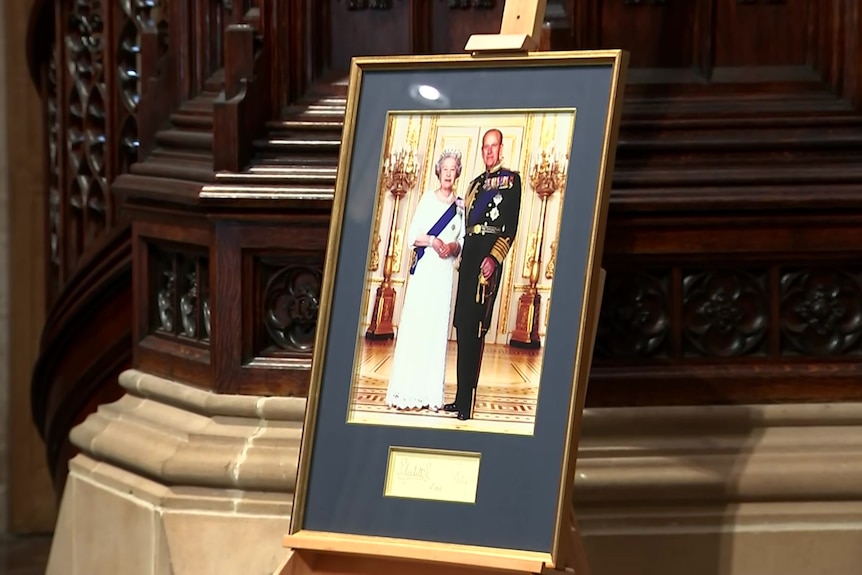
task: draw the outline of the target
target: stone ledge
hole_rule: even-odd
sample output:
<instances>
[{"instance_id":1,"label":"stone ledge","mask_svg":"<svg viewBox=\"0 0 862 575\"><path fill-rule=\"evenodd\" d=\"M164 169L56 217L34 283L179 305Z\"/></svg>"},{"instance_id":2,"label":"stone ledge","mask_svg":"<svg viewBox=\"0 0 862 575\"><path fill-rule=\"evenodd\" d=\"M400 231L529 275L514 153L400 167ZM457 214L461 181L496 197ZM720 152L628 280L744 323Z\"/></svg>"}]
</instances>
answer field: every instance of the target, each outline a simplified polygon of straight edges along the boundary
<instances>
[{"instance_id":1,"label":"stone ledge","mask_svg":"<svg viewBox=\"0 0 862 575\"><path fill-rule=\"evenodd\" d=\"M264 398L245 396L223 396L214 400L215 394L139 372L124 372L121 382L130 391L116 402L102 406L70 433L71 442L93 458L142 475L164 484L289 493L294 492L305 400L296 398Z\"/></svg>"},{"instance_id":2,"label":"stone ledge","mask_svg":"<svg viewBox=\"0 0 862 575\"><path fill-rule=\"evenodd\" d=\"M598 409L585 412L574 493L576 513L593 575L734 575L765 574L798 575L859 573L862 565L862 404L798 404L753 406Z\"/></svg>"},{"instance_id":3,"label":"stone ledge","mask_svg":"<svg viewBox=\"0 0 862 575\"><path fill-rule=\"evenodd\" d=\"M746 503L724 507L716 506L691 505L684 507L606 507L599 510L588 510L578 514L580 526L590 537L631 534L665 534L773 532L801 531L858 530L862 536L862 501L816 501L809 502Z\"/></svg>"},{"instance_id":4,"label":"stone ledge","mask_svg":"<svg viewBox=\"0 0 862 575\"><path fill-rule=\"evenodd\" d=\"M745 502L862 500L862 404L798 404L750 406L593 409L585 410L574 494L577 508L613 505L661 504L672 507L690 501L723 506ZM113 404L105 405L71 432L72 442L87 454L168 484L284 492L293 492L305 399L297 398L219 395L130 369L120 379L128 394Z\"/></svg>"},{"instance_id":5,"label":"stone ledge","mask_svg":"<svg viewBox=\"0 0 862 575\"><path fill-rule=\"evenodd\" d=\"M672 505L690 501L726 505L762 501L862 501L862 404L800 404L787 405L609 409L589 410L585 414L576 475L575 502L577 509L597 505L642 503Z\"/></svg>"},{"instance_id":6,"label":"stone ledge","mask_svg":"<svg viewBox=\"0 0 862 575\"><path fill-rule=\"evenodd\" d=\"M304 397L253 396L229 394L218 394L132 369L122 373L119 378L120 385L134 395L151 399L203 415L215 417L224 416L264 419L270 421L281 421L300 422L304 421L306 401Z\"/></svg>"}]
</instances>

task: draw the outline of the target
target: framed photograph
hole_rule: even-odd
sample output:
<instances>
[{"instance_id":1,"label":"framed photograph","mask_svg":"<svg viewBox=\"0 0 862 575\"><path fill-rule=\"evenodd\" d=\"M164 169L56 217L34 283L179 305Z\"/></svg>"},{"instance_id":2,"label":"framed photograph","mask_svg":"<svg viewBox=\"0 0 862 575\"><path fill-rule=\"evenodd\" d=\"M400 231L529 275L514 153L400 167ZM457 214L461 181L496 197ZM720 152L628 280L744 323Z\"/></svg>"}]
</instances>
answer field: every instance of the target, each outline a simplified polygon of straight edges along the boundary
<instances>
[{"instance_id":1,"label":"framed photograph","mask_svg":"<svg viewBox=\"0 0 862 575\"><path fill-rule=\"evenodd\" d=\"M459 55L355 58L352 64L305 426L302 441L291 534L312 533L457 546L517 554L554 565L567 531L579 428L599 310L602 247L627 56L616 50L485 56Z\"/></svg>"}]
</instances>

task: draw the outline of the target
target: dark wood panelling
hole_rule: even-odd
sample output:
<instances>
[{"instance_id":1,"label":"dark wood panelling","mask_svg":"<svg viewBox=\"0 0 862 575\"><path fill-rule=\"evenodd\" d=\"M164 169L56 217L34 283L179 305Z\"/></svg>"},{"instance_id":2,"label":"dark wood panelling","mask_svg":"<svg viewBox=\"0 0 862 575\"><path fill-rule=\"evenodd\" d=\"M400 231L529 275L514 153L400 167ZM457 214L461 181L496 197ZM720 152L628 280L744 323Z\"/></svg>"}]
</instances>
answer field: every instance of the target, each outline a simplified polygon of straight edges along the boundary
<instances>
[{"instance_id":1,"label":"dark wood panelling","mask_svg":"<svg viewBox=\"0 0 862 575\"><path fill-rule=\"evenodd\" d=\"M819 214L775 197L759 205L737 202L709 215L705 204L697 211L665 217L627 214L626 206L613 202L608 228L604 264L608 272L588 400L589 405L650 404L726 404L766 401L830 401L862 397L862 391L856 383L862 333L862 278L856 247L862 243L862 218L853 210L841 216L824 205L823 198L812 195L810 207L820 204Z\"/></svg>"},{"instance_id":2,"label":"dark wood panelling","mask_svg":"<svg viewBox=\"0 0 862 575\"><path fill-rule=\"evenodd\" d=\"M200 222L195 225L190 221L172 218L157 222L143 220L135 223L133 233L134 257L134 297L135 307L133 331L133 365L150 373L187 382L208 389L213 387L209 333L203 326L203 307L209 300L211 277L209 262L210 233L207 227ZM190 336L184 334L183 317L183 305L193 305L196 333ZM195 273L196 289L192 292L190 273ZM202 270L207 276L198 283L197 278ZM194 270L182 264L194 264ZM201 294L199 287L204 287L205 293Z\"/></svg>"},{"instance_id":3,"label":"dark wood panelling","mask_svg":"<svg viewBox=\"0 0 862 575\"><path fill-rule=\"evenodd\" d=\"M463 53L467 41L472 34L499 33L503 4L502 0L495 2L491 8L478 8L473 6L471 2L465 2L463 8L460 2L454 8L449 0L431 0L433 10L430 30L431 40L431 49L433 53Z\"/></svg>"},{"instance_id":4,"label":"dark wood panelling","mask_svg":"<svg viewBox=\"0 0 862 575\"><path fill-rule=\"evenodd\" d=\"M52 476L66 475L65 461L59 457L68 447L69 432L93 397L115 397L119 389L116 378L118 372L129 367L131 363L132 296L131 273L132 265L130 231L128 224L113 230L102 238L98 258L87 259L69 280L59 298L51 309L42 332L41 354L34 368L31 391L33 419L44 440Z\"/></svg>"},{"instance_id":5,"label":"dark wood panelling","mask_svg":"<svg viewBox=\"0 0 862 575\"><path fill-rule=\"evenodd\" d=\"M307 394L311 347L319 302L319 292L328 228L326 216L313 216L299 219L289 218L274 227L263 222L253 227L241 227L230 223L218 224L216 249L219 259L215 275L214 308L216 312L213 328L217 390L228 393L302 395ZM242 281L238 282L231 270L241 270Z\"/></svg>"},{"instance_id":6,"label":"dark wood panelling","mask_svg":"<svg viewBox=\"0 0 862 575\"><path fill-rule=\"evenodd\" d=\"M855 84L847 91L847 81L855 82L858 64L853 46L859 27L859 14L854 4L841 0L751 0L703 0L679 2L597 0L572 6L575 43L576 48L621 47L631 51L630 93L642 93L649 84L648 94L669 95L685 90L693 94L707 94L727 91L719 84L736 84L736 93L755 93L762 90L791 93L803 87L817 87L856 103L860 96Z\"/></svg>"},{"instance_id":7,"label":"dark wood panelling","mask_svg":"<svg viewBox=\"0 0 862 575\"><path fill-rule=\"evenodd\" d=\"M319 0L318 4L329 3L330 26L328 35L331 41L331 66L338 70L348 70L351 57L356 56L396 54L408 54L412 52L411 38L412 34L411 10L408 2L395 1L391 3L391 7L377 9L361 3L353 8L351 0Z\"/></svg>"},{"instance_id":8,"label":"dark wood panelling","mask_svg":"<svg viewBox=\"0 0 862 575\"><path fill-rule=\"evenodd\" d=\"M699 47L696 43L698 16L701 7L698 1L679 2L675 1L660 3L650 1L636 2L626 2L622 0L606 0L599 3L601 10L599 17L602 47L622 48L630 51L630 66L637 68L649 67L688 68L696 66Z\"/></svg>"},{"instance_id":9,"label":"dark wood panelling","mask_svg":"<svg viewBox=\"0 0 862 575\"><path fill-rule=\"evenodd\" d=\"M818 0L784 0L779 2L773 1L744 2L734 1L716 1L716 14L714 35L716 48L714 63L716 67L764 66L811 66L809 55L817 40L810 33L814 28L818 6L827 4Z\"/></svg>"},{"instance_id":10,"label":"dark wood panelling","mask_svg":"<svg viewBox=\"0 0 862 575\"><path fill-rule=\"evenodd\" d=\"M95 404L67 401L77 391L61 381L60 366L81 384L89 360L104 387L81 397L111 397L108 380L120 365L104 363L104 349L75 345L76 358L56 354L74 320L110 308L115 342L128 341L137 367L220 393L303 395L307 390L313 328L345 106L345 72L352 56L461 52L470 34L497 32L504 2L465 0L261 0L225 3L198 1L149 4L130 15L118 4L89 2L38 4L32 24L56 41L47 49L30 34L30 60L53 131L46 131L46 197L56 199L46 211L53 308L34 385L35 416L40 429L61 433ZM627 48L632 57L616 160L604 263L610 274L588 400L589 405L688 404L862 399L857 362L862 344L860 259L862 191L862 59L859 48L862 20L856 0L550 0L542 46L554 49ZM210 341L154 331L158 260L192 253L209 277L198 296L211 298ZM134 332L111 301L80 287L75 274L130 251L106 241L130 217L135 223ZM69 447L53 443L52 466L60 470ZM188 284L174 292L174 305L191 290ZM87 55L101 58L99 66L85 67ZM107 24L98 32L93 10ZM81 193L84 183L102 195Z\"/></svg>"}]
</instances>

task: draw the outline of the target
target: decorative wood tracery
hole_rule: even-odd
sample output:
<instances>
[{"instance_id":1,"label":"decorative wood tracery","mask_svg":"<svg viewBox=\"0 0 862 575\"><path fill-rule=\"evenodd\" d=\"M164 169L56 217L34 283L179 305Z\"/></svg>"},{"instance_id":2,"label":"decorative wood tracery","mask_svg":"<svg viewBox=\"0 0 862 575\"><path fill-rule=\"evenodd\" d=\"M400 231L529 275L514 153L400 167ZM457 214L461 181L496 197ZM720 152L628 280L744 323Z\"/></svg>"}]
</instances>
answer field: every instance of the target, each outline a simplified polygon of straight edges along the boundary
<instances>
[{"instance_id":1,"label":"decorative wood tracery","mask_svg":"<svg viewBox=\"0 0 862 575\"><path fill-rule=\"evenodd\" d=\"M449 7L452 9L459 9L466 10L471 8L480 9L493 9L495 6L495 0L448 0Z\"/></svg>"},{"instance_id":2,"label":"decorative wood tracery","mask_svg":"<svg viewBox=\"0 0 862 575\"><path fill-rule=\"evenodd\" d=\"M150 289L148 293L150 314L147 332L179 341L208 345L211 331L211 309L209 293L209 263L207 255L161 249L152 245L148 259L151 266L149 271Z\"/></svg>"},{"instance_id":3,"label":"decorative wood tracery","mask_svg":"<svg viewBox=\"0 0 862 575\"><path fill-rule=\"evenodd\" d=\"M392 0L347 0L347 8L350 10L363 10L367 9L378 10L389 10L392 6Z\"/></svg>"},{"instance_id":4,"label":"decorative wood tracery","mask_svg":"<svg viewBox=\"0 0 862 575\"><path fill-rule=\"evenodd\" d=\"M86 249L105 229L113 224L114 204L108 193L107 184L114 171L113 150L106 149L108 114L110 105L107 86L105 20L108 15L106 6L100 0L75 0L67 9L65 16L65 41L62 46L64 78L63 85L65 118L64 198L60 202L65 232L60 236L67 268L73 268Z\"/></svg>"},{"instance_id":5,"label":"decorative wood tracery","mask_svg":"<svg viewBox=\"0 0 862 575\"><path fill-rule=\"evenodd\" d=\"M288 352L310 352L313 348L317 316L319 312L322 269L313 267L291 265L276 267L261 265L263 277L263 307L260 313L263 317L262 322L265 327L269 342L278 349Z\"/></svg>"}]
</instances>

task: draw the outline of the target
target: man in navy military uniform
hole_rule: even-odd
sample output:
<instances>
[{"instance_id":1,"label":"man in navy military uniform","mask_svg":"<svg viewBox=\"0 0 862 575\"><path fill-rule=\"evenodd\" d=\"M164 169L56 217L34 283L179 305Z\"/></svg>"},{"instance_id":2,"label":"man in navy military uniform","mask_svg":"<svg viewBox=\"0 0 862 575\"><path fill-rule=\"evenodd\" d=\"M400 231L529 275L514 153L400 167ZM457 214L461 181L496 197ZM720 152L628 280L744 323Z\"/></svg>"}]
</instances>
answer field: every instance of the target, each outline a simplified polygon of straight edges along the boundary
<instances>
[{"instance_id":1,"label":"man in navy military uniform","mask_svg":"<svg viewBox=\"0 0 862 575\"><path fill-rule=\"evenodd\" d=\"M491 323L491 316L503 274L503 263L514 241L518 226L521 198L521 178L520 173L501 167L502 133L497 128L485 132L482 142L482 153L486 171L471 182L465 199L466 231L461 257L453 323L456 329L457 349L457 392L454 402L444 405L445 412L456 412L459 420L470 419L475 401L474 394L478 382L484 347L485 336Z\"/></svg>"}]
</instances>

